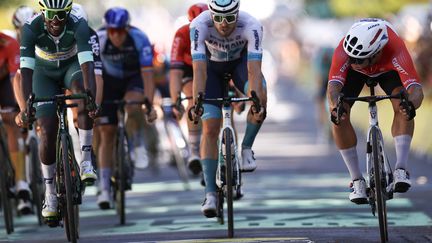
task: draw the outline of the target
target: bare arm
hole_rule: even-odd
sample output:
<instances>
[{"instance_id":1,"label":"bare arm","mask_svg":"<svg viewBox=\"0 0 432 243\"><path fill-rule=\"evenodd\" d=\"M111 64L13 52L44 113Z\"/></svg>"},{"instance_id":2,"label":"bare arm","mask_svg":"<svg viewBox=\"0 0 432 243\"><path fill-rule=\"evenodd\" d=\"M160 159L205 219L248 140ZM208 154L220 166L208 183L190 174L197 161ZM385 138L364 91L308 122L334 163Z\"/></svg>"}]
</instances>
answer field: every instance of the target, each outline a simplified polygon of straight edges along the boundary
<instances>
[{"instance_id":1,"label":"bare arm","mask_svg":"<svg viewBox=\"0 0 432 243\"><path fill-rule=\"evenodd\" d=\"M179 69L171 69L169 73L170 77L169 85L170 89L170 95L172 99L173 103L174 103L177 101L179 92L181 92L182 86L182 79L184 72L183 70Z\"/></svg>"},{"instance_id":2,"label":"bare arm","mask_svg":"<svg viewBox=\"0 0 432 243\"><path fill-rule=\"evenodd\" d=\"M14 77L13 76L12 83L13 89L15 98L19 106L20 110L24 110L26 105L26 100L24 97L21 84L21 73L19 70Z\"/></svg>"},{"instance_id":3,"label":"bare arm","mask_svg":"<svg viewBox=\"0 0 432 243\"><path fill-rule=\"evenodd\" d=\"M340 83L336 82L331 82L328 84L327 91L327 97L329 105L330 111L332 111L337 106L338 98L343 86Z\"/></svg>"},{"instance_id":4,"label":"bare arm","mask_svg":"<svg viewBox=\"0 0 432 243\"><path fill-rule=\"evenodd\" d=\"M204 93L205 92L207 76L207 62L202 60L198 60L200 61L193 61L193 98L195 102L197 99L198 93L202 92Z\"/></svg>"},{"instance_id":5,"label":"bare arm","mask_svg":"<svg viewBox=\"0 0 432 243\"><path fill-rule=\"evenodd\" d=\"M87 90L90 90L93 97L96 97L96 84L94 70L94 63L92 62L86 62L82 64L81 63L81 68L83 75L84 88Z\"/></svg>"},{"instance_id":6,"label":"bare arm","mask_svg":"<svg viewBox=\"0 0 432 243\"><path fill-rule=\"evenodd\" d=\"M155 83L153 75L153 69L151 68L146 67L144 68L145 67L141 68L141 75L143 80L144 90L144 96L149 100L152 105L153 103L153 101L155 89Z\"/></svg>"},{"instance_id":7,"label":"bare arm","mask_svg":"<svg viewBox=\"0 0 432 243\"><path fill-rule=\"evenodd\" d=\"M97 105L101 105L103 98L103 92L104 82L102 76L103 75L95 75L96 83L96 94L95 101Z\"/></svg>"},{"instance_id":8,"label":"bare arm","mask_svg":"<svg viewBox=\"0 0 432 243\"><path fill-rule=\"evenodd\" d=\"M265 96L266 98L263 88L262 81L263 77L261 71L261 66L262 62L260 61L252 60L254 61L248 61L247 68L248 66L248 72L249 88L248 92L250 93L251 89L252 90L256 91L257 94L260 99L260 100L265 101Z\"/></svg>"}]
</instances>

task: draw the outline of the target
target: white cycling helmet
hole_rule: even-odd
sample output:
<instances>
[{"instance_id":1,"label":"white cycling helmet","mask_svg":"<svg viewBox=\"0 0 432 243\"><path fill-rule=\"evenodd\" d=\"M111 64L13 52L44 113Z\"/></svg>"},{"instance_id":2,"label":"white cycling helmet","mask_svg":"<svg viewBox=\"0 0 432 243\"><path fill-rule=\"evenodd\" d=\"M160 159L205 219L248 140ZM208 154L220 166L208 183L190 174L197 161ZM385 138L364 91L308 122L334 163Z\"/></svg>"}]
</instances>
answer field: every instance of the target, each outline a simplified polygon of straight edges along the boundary
<instances>
[{"instance_id":1,"label":"white cycling helmet","mask_svg":"<svg viewBox=\"0 0 432 243\"><path fill-rule=\"evenodd\" d=\"M358 22L352 25L350 29L346 35L343 42L343 46L344 50L350 57L362 59L368 58L374 55L378 52L385 46L388 41L387 27L386 22L380 19L363 19Z\"/></svg>"},{"instance_id":2,"label":"white cycling helmet","mask_svg":"<svg viewBox=\"0 0 432 243\"><path fill-rule=\"evenodd\" d=\"M88 21L88 17L87 14L82 6L82 5L75 3L73 3L72 6L71 14L72 14L79 18L84 18L84 20Z\"/></svg>"},{"instance_id":3,"label":"white cycling helmet","mask_svg":"<svg viewBox=\"0 0 432 243\"><path fill-rule=\"evenodd\" d=\"M27 6L19 6L21 7L17 8L13 15L12 20L12 22L15 28L19 28L23 26L27 20L36 14L36 12L31 8Z\"/></svg>"},{"instance_id":4,"label":"white cycling helmet","mask_svg":"<svg viewBox=\"0 0 432 243\"><path fill-rule=\"evenodd\" d=\"M240 0L208 0L208 7L209 9L213 14L217 14L221 15L234 13L238 11L239 9L240 4Z\"/></svg>"}]
</instances>

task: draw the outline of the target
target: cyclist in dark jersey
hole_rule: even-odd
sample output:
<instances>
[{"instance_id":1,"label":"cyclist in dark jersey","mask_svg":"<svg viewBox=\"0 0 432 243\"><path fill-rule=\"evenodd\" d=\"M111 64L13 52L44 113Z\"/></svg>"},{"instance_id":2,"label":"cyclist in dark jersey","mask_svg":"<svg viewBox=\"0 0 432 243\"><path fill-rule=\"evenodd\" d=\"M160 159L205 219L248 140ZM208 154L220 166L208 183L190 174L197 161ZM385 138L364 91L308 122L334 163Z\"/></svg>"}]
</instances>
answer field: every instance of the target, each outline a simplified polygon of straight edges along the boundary
<instances>
[{"instance_id":1,"label":"cyclist in dark jersey","mask_svg":"<svg viewBox=\"0 0 432 243\"><path fill-rule=\"evenodd\" d=\"M101 56L103 64L103 74L104 84L103 99L101 116L97 121L97 128L100 133L100 144L98 161L99 161L101 179L100 184L101 192L98 198L98 204L101 209L106 209L110 208L110 189L111 167L113 160L112 152L114 148L115 139L114 139L117 129L117 106L112 104L104 104L105 101L109 101L121 99L136 101L141 101L146 97L151 103L153 102L154 86L152 61L153 57L152 52L151 45L146 35L141 30L129 25L130 19L128 11L123 8L116 7L107 10L104 16L105 26L98 31L101 47ZM136 168L145 168L148 164L147 152L144 143L142 132L144 120L144 116L142 112L141 106L136 105L125 107L128 115L126 127L134 151L131 155L135 161ZM152 108L150 112L146 117L147 121L152 123L156 118L156 112Z\"/></svg>"},{"instance_id":2,"label":"cyclist in dark jersey","mask_svg":"<svg viewBox=\"0 0 432 243\"><path fill-rule=\"evenodd\" d=\"M21 97L29 97L30 93L34 92L36 97L48 97L58 94L64 93L63 89L68 89L74 93L83 93L88 89L93 97L96 91L92 50L89 41L89 28L87 22L83 19L70 14L72 7L72 0L38 0L42 12L29 20L22 29L22 36L20 49L21 53L20 63L22 79ZM55 188L54 177L56 157L55 139L57 134L58 122L55 104L48 102L36 106L36 113L37 123L40 128L40 152L41 166L46 188L42 216L46 218L57 217L58 205ZM78 101L78 124L82 159L80 166L81 179L85 182L92 183L97 177L92 166L91 157L93 130L93 122L91 118L97 115L96 107L85 107L84 101ZM26 107L20 104L20 111L16 120L18 125L25 126L28 121Z\"/></svg>"}]
</instances>

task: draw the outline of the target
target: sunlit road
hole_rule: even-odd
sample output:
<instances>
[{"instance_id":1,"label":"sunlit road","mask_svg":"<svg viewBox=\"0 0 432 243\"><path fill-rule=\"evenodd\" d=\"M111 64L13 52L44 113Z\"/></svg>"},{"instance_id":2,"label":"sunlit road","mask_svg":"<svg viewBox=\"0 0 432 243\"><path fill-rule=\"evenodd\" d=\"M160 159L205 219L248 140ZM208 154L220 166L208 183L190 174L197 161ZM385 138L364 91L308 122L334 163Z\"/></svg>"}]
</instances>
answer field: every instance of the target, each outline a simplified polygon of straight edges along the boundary
<instances>
[{"instance_id":1,"label":"sunlit road","mask_svg":"<svg viewBox=\"0 0 432 243\"><path fill-rule=\"evenodd\" d=\"M96 204L96 189L88 187L80 213L80 242L164 242L168 241L185 242L379 242L378 219L371 214L369 205L357 206L348 201L348 191L349 177L343 162L332 144L328 145L317 143L314 115L315 109L311 94L306 94L287 84L278 84L276 88L276 100L270 98L269 116L258 137L254 146L259 165L257 170L253 173L244 174L244 184L245 198L234 203L235 215L235 239L226 239L226 225L220 225L213 219L208 219L202 216L200 208L204 193L198 179L193 179L190 184L191 190L185 191L174 169L164 164L157 175L150 170L136 172L137 176L132 191L127 193L127 224L120 227L114 210L100 211ZM388 211L390 242L432 242L432 208L430 204L432 197L432 165L421 159L410 156L411 175L414 185L410 191L388 202ZM63 228L38 227L34 215L16 219L15 234L5 235L3 218L0 223L0 241L45 242L66 242ZM363 139L359 138L359 157L364 158ZM389 147L390 160L394 161L393 147ZM242 136L243 126L238 126Z\"/></svg>"}]
</instances>

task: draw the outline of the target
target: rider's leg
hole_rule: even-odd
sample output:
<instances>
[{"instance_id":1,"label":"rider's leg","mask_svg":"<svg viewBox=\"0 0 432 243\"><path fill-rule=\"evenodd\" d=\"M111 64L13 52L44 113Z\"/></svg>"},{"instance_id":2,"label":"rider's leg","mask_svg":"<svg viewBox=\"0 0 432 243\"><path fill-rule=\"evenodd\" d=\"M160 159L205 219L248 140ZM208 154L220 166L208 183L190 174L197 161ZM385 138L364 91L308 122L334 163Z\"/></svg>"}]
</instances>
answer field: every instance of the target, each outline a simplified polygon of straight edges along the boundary
<instances>
[{"instance_id":1,"label":"rider's leg","mask_svg":"<svg viewBox=\"0 0 432 243\"><path fill-rule=\"evenodd\" d=\"M55 142L57 137L58 121L55 116L47 116L45 117L40 117L37 121L38 125L40 129L39 134L39 154L41 162L41 170L45 185L45 198L44 207L42 211L43 217L53 217L57 216L57 203L55 183L56 157L56 150L54 140Z\"/></svg>"},{"instance_id":2,"label":"rider's leg","mask_svg":"<svg viewBox=\"0 0 432 243\"><path fill-rule=\"evenodd\" d=\"M126 128L131 142L133 146L133 150L135 162L135 167L142 169L147 167L149 162L147 150L144 143L143 124L145 123L144 114L141 105L129 105L125 107L127 116L126 123ZM124 97L125 100L134 101L143 101L144 97L143 93L138 91L132 90L128 90Z\"/></svg>"},{"instance_id":3,"label":"rider's leg","mask_svg":"<svg viewBox=\"0 0 432 243\"><path fill-rule=\"evenodd\" d=\"M97 153L98 155L99 179L100 183L99 185L100 191L100 195L98 198L98 204L101 209L106 209L110 208L110 197L112 169L112 166L114 162L113 157L114 159L115 143L116 139L115 138L117 129L116 125L109 124L105 124L96 126L96 129L100 135L100 141Z\"/></svg>"},{"instance_id":4,"label":"rider's leg","mask_svg":"<svg viewBox=\"0 0 432 243\"><path fill-rule=\"evenodd\" d=\"M202 127L201 120L196 124L188 119L186 119L188 128L188 136L191 155L188 164L189 169L195 174L198 174L202 169L199 162L200 156L200 146ZM183 91L187 97L192 96L192 81L185 83L183 87ZM192 108L193 104L192 100L190 100L186 109L187 112Z\"/></svg>"},{"instance_id":5,"label":"rider's leg","mask_svg":"<svg viewBox=\"0 0 432 243\"><path fill-rule=\"evenodd\" d=\"M218 148L217 144L219 132L221 124L221 118L209 118L207 119L203 118L202 126L203 128L203 134L201 144L201 161L202 167L205 183L205 188L206 198L201 209L201 210L206 217L216 217L216 191L217 187L216 182L216 173L218 165ZM208 107L214 107L214 109L218 109L217 107L210 105L204 107L204 111Z\"/></svg>"},{"instance_id":6,"label":"rider's leg","mask_svg":"<svg viewBox=\"0 0 432 243\"><path fill-rule=\"evenodd\" d=\"M85 106L85 100L78 100L74 103L78 103L77 111L78 109L78 130L80 145L81 149L82 159L80 166L81 179L88 184L92 184L97 178L92 165L92 150L93 128L93 119L89 118L88 112ZM83 93L85 92L83 84L81 79L74 79L71 82L70 89L74 94L79 93Z\"/></svg>"},{"instance_id":7,"label":"rider's leg","mask_svg":"<svg viewBox=\"0 0 432 243\"><path fill-rule=\"evenodd\" d=\"M265 116L263 120L259 121L252 115L252 106L249 110L247 117L247 124L245 134L242 143L242 171L252 171L256 169L256 163L252 149L251 149L255 139L260 129L265 118ZM267 99L267 92L264 78L262 84L265 96L265 98L260 101L261 109L266 109ZM243 89L246 94L248 89L248 84L246 83Z\"/></svg>"}]
</instances>

